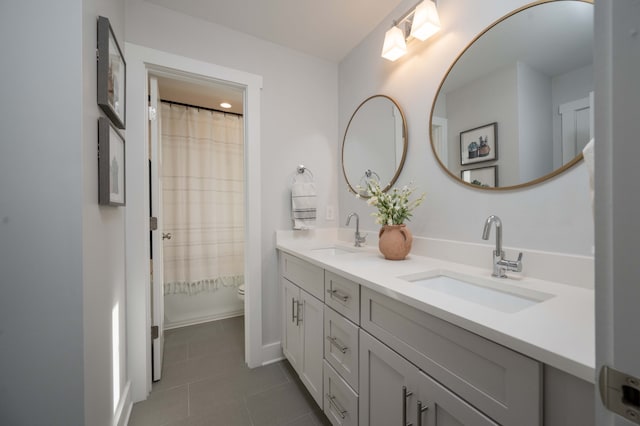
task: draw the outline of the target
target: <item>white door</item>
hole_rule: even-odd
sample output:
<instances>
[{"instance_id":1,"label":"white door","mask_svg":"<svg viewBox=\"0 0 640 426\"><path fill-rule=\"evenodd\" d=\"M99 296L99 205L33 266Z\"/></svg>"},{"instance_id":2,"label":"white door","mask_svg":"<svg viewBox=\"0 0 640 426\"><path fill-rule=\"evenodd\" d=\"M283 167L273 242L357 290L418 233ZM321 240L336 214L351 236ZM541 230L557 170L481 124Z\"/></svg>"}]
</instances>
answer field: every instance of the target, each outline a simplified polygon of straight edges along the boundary
<instances>
[{"instance_id":1,"label":"white door","mask_svg":"<svg viewBox=\"0 0 640 426\"><path fill-rule=\"evenodd\" d=\"M163 274L163 239L171 236L163 234L162 223L162 182L160 178L160 172L162 163L159 109L159 97L158 82L155 77L150 77L149 125L150 145L150 166L151 216L157 218L157 229L151 233L152 261L151 294L152 327L157 327L157 338L152 339L152 355L153 359L152 368L153 381L161 380L162 366L164 335L164 296L163 285L164 281Z\"/></svg>"},{"instance_id":2,"label":"white door","mask_svg":"<svg viewBox=\"0 0 640 426\"><path fill-rule=\"evenodd\" d=\"M593 138L592 111L593 96L591 93L590 96L560 105L559 110L561 126L562 152L563 164L568 163L581 153L588 142Z\"/></svg>"},{"instance_id":3,"label":"white door","mask_svg":"<svg viewBox=\"0 0 640 426\"><path fill-rule=\"evenodd\" d=\"M596 267L595 271L596 305L596 365L599 372L604 365L630 376L624 379L621 386L609 388L609 403L620 403L622 415L615 414L598 401L596 408L596 425L601 426L630 426L638 423L640 418L640 387L633 377L640 378L640 322L639 318L640 292L640 264L638 260L638 242L640 238L640 192L638 188L640 169L638 162L640 155L640 114L637 106L640 101L640 85L637 80L640 75L640 0L595 2L595 26L601 30L595 32L594 73L596 77L595 96L595 217ZM599 387L609 387L600 378ZM621 393L620 387L627 387Z\"/></svg>"}]
</instances>

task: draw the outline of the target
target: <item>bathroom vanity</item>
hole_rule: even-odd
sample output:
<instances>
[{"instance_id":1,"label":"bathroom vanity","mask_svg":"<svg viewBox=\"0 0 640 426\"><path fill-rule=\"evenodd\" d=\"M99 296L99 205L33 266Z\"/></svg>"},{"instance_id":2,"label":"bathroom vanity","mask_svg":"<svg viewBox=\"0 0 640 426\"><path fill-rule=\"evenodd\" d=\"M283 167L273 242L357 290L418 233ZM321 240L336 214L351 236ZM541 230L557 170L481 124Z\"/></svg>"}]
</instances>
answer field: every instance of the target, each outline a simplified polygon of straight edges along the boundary
<instances>
[{"instance_id":1,"label":"bathroom vanity","mask_svg":"<svg viewBox=\"0 0 640 426\"><path fill-rule=\"evenodd\" d=\"M491 278L491 270L415 254L400 262L384 260L375 246L356 248L332 236L311 233L304 236L285 231L277 233L282 297L283 352L313 397L334 425L547 425L592 425L594 397L594 337L593 290L531 278ZM489 268L491 251L487 248L487 264Z\"/></svg>"}]
</instances>

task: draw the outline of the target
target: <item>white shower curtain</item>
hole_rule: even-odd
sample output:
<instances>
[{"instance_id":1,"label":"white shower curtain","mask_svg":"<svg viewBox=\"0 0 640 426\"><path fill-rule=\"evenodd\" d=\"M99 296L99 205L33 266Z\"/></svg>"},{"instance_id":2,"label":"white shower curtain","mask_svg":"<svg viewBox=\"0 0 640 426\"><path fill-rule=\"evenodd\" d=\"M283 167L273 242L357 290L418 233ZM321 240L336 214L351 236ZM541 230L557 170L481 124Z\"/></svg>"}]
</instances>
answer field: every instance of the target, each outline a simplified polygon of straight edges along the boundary
<instances>
[{"instance_id":1,"label":"white shower curtain","mask_svg":"<svg viewBox=\"0 0 640 426\"><path fill-rule=\"evenodd\" d=\"M205 291L215 291L221 286L237 286L243 283L244 261L243 120L241 116L170 104L162 102L161 106L162 140L163 232L171 234L171 239L164 240L164 294L195 294Z\"/></svg>"}]
</instances>

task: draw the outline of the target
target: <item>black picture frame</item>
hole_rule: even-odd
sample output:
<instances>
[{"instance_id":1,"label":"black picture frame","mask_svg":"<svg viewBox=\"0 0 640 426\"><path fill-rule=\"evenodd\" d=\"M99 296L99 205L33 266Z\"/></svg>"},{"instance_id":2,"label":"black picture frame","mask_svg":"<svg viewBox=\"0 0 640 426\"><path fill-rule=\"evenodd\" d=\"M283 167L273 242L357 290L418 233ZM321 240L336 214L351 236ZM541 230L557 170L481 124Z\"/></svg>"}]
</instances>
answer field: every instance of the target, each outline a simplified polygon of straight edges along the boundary
<instances>
[{"instance_id":1,"label":"black picture frame","mask_svg":"<svg viewBox=\"0 0 640 426\"><path fill-rule=\"evenodd\" d=\"M98 202L100 205L117 206L124 206L126 202L125 145L125 140L115 126L106 117L100 117L98 121Z\"/></svg>"},{"instance_id":2,"label":"black picture frame","mask_svg":"<svg viewBox=\"0 0 640 426\"><path fill-rule=\"evenodd\" d=\"M125 129L126 121L126 62L109 21L107 17L99 16L97 24L97 103L111 120L116 127L120 129Z\"/></svg>"},{"instance_id":3,"label":"black picture frame","mask_svg":"<svg viewBox=\"0 0 640 426\"><path fill-rule=\"evenodd\" d=\"M463 181L471 185L484 188L494 188L498 187L498 170L497 172L498 165L491 166L462 170L461 169L460 176Z\"/></svg>"},{"instance_id":4,"label":"black picture frame","mask_svg":"<svg viewBox=\"0 0 640 426\"><path fill-rule=\"evenodd\" d=\"M465 165L477 163L498 160L497 122L492 123L464 131L460 133L460 164Z\"/></svg>"}]
</instances>

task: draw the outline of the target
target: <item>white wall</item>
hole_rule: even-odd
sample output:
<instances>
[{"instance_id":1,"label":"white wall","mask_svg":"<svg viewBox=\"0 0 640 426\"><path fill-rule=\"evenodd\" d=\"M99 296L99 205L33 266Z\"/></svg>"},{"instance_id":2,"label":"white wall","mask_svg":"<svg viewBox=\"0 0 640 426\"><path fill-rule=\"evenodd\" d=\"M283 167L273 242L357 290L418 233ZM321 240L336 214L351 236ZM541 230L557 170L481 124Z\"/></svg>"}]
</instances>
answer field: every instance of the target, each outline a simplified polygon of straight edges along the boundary
<instances>
[{"instance_id":1,"label":"white wall","mask_svg":"<svg viewBox=\"0 0 640 426\"><path fill-rule=\"evenodd\" d=\"M95 47L97 14L109 15L119 38L123 37L123 1L91 0L65 0L58 2L3 1L0 7L0 35L3 40L14 40L0 47L5 67L0 85L4 100L0 116L2 151L0 159L0 261L2 295L0 305L0 423L15 425L47 424L52 425L112 425L114 415L112 380L112 308L115 302L124 305L123 290L124 286L123 217L121 209L103 208L97 206L97 124ZM127 380L124 368L119 374L120 394ZM121 313L120 344L124 342L124 317Z\"/></svg>"},{"instance_id":2,"label":"white wall","mask_svg":"<svg viewBox=\"0 0 640 426\"><path fill-rule=\"evenodd\" d=\"M95 56L97 41L97 16L104 16L108 18L121 48L124 49L124 0L82 0L82 29L82 131L83 207L82 227L83 243L83 306L84 337L85 425L110 425L126 417L130 402L126 364L125 233L125 207L98 206L97 135L97 121L100 116L105 116L97 104L97 72ZM114 335L117 342L115 363L113 343ZM114 311L116 315L117 329L112 328ZM136 196L127 192L126 197ZM126 131L122 132L126 142Z\"/></svg>"},{"instance_id":3,"label":"white wall","mask_svg":"<svg viewBox=\"0 0 640 426\"><path fill-rule=\"evenodd\" d=\"M517 7L527 4L526 0L491 1L455 0L439 0L438 5L443 30L428 42L409 42L407 55L393 63L380 58L380 52L384 35L392 21L414 5L414 1L406 0L339 64L339 115L340 133L344 132L348 118L361 101L372 94L383 93L397 100L405 112L408 124L409 140L408 157L398 183L414 181L428 196L409 224L415 235L481 243L482 222L490 214L499 214L504 224L504 242L505 246L587 255L592 255L593 227L588 189L588 178L583 164L552 180L528 189L513 191L482 191L466 187L453 180L441 170L434 158L430 147L428 125L432 103L442 77L458 54L486 26ZM340 208L339 212L341 219L354 210L364 219L364 228L374 231L378 228L370 217L371 208L348 193L344 180L340 175L339 186Z\"/></svg>"},{"instance_id":4,"label":"white wall","mask_svg":"<svg viewBox=\"0 0 640 426\"><path fill-rule=\"evenodd\" d=\"M167 329L241 315L244 313L244 302L238 298L238 289L235 287L228 287L220 286L220 288L214 292L204 292L194 295L174 294L164 295L165 311L165 320L164 327Z\"/></svg>"},{"instance_id":5,"label":"white wall","mask_svg":"<svg viewBox=\"0 0 640 426\"><path fill-rule=\"evenodd\" d=\"M517 64L517 105L518 122L519 174L517 182L513 180L513 184L534 180L553 171L553 151L551 95L551 79L544 74L534 69L520 60Z\"/></svg>"},{"instance_id":6,"label":"white wall","mask_svg":"<svg viewBox=\"0 0 640 426\"><path fill-rule=\"evenodd\" d=\"M337 223L324 220L324 212L327 205L337 206L337 181L339 173L337 107L337 65L191 17L139 0L127 1L126 18L126 40L132 43L263 76L261 123L262 213L263 299L263 344L280 341L279 290L275 244L275 229L290 229L290 184L298 164L304 164L313 172L317 186L319 215L318 226L332 226Z\"/></svg>"},{"instance_id":7,"label":"white wall","mask_svg":"<svg viewBox=\"0 0 640 426\"><path fill-rule=\"evenodd\" d=\"M460 171L464 169L494 165L498 165L499 184L503 186L512 185L519 180L519 145L509 142L518 139L518 115L517 70L516 65L512 64L473 81L448 93L446 97L448 128L448 145L455 148L449 150L449 170L456 176L460 176ZM460 132L476 128L497 121L497 155L498 161L460 166ZM486 101L492 99L491 103Z\"/></svg>"}]
</instances>

